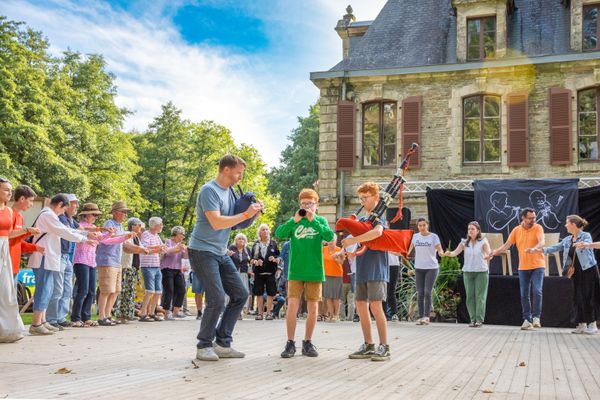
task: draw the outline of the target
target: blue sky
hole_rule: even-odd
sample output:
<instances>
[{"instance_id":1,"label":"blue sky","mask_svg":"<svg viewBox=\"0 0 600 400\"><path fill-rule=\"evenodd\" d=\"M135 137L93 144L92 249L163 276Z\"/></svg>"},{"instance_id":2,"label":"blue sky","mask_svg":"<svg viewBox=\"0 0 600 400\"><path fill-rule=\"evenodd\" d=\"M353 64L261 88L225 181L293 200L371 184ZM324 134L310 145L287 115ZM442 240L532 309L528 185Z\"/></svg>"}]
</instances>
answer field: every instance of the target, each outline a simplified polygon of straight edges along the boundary
<instances>
[{"instance_id":1,"label":"blue sky","mask_svg":"<svg viewBox=\"0 0 600 400\"><path fill-rule=\"evenodd\" d=\"M245 142L255 145L268 165L276 166L290 131L297 126L297 116L306 115L309 106L318 99L318 89L309 81L309 72L329 69L341 59L341 41L333 29L344 13L349 0L138 0L85 1L63 0L1 0L0 13L13 20L24 21L33 29L42 31L49 39L54 55L68 49L86 54L99 53L106 58L109 70L115 74L118 88L117 104L134 112L125 122L125 129L143 130L159 112L162 104L171 101L182 110L184 117L193 121L213 120L229 128L238 143ZM374 19L386 0L361 0L351 2L358 20Z\"/></svg>"}]
</instances>

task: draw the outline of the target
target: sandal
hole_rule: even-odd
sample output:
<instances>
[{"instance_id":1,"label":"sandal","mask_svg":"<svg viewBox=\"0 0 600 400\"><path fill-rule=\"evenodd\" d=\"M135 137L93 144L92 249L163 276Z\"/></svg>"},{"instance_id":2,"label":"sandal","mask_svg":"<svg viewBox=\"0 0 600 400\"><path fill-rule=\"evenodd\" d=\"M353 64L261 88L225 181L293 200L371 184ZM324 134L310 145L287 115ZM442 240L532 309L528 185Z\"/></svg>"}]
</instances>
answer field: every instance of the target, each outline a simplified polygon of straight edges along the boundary
<instances>
[{"instance_id":1,"label":"sandal","mask_svg":"<svg viewBox=\"0 0 600 400\"><path fill-rule=\"evenodd\" d=\"M158 315L149 315L149 317L153 319L153 320L158 322L160 321L164 321L164 318Z\"/></svg>"},{"instance_id":2,"label":"sandal","mask_svg":"<svg viewBox=\"0 0 600 400\"><path fill-rule=\"evenodd\" d=\"M262 314L258 314L255 318L255 320L263 320L263 316Z\"/></svg>"},{"instance_id":3,"label":"sandal","mask_svg":"<svg viewBox=\"0 0 600 400\"><path fill-rule=\"evenodd\" d=\"M72 327L77 328L86 327L86 325L81 321L74 321L76 322L72 322Z\"/></svg>"},{"instance_id":4,"label":"sandal","mask_svg":"<svg viewBox=\"0 0 600 400\"><path fill-rule=\"evenodd\" d=\"M144 316L140 317L139 321L142 322L155 322L155 320L149 316L145 315L147 316Z\"/></svg>"},{"instance_id":5,"label":"sandal","mask_svg":"<svg viewBox=\"0 0 600 400\"><path fill-rule=\"evenodd\" d=\"M104 319L98 320L98 324L101 326L116 326L116 324L112 321L109 319L108 318Z\"/></svg>"},{"instance_id":6,"label":"sandal","mask_svg":"<svg viewBox=\"0 0 600 400\"><path fill-rule=\"evenodd\" d=\"M318 315L317 320L318 321L322 321L324 320L324 316L322 315Z\"/></svg>"},{"instance_id":7,"label":"sandal","mask_svg":"<svg viewBox=\"0 0 600 400\"><path fill-rule=\"evenodd\" d=\"M118 320L113 320L112 317L108 317L107 320L111 322L116 325L118 325L122 323Z\"/></svg>"},{"instance_id":8,"label":"sandal","mask_svg":"<svg viewBox=\"0 0 600 400\"><path fill-rule=\"evenodd\" d=\"M268 320L272 320L274 319L272 314L270 313L268 314L267 315L265 319Z\"/></svg>"},{"instance_id":9,"label":"sandal","mask_svg":"<svg viewBox=\"0 0 600 400\"><path fill-rule=\"evenodd\" d=\"M98 327L99 325L97 321L88 320L84 322L84 326L87 327Z\"/></svg>"}]
</instances>

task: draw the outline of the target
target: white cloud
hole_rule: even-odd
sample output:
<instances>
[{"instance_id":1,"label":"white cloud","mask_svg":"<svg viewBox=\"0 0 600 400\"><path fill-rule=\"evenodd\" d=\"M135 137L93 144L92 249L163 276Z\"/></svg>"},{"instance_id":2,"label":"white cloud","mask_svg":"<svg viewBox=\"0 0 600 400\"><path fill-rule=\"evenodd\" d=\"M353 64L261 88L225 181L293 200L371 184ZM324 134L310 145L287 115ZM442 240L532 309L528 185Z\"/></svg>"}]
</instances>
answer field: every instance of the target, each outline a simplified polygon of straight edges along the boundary
<instances>
[{"instance_id":1,"label":"white cloud","mask_svg":"<svg viewBox=\"0 0 600 400\"><path fill-rule=\"evenodd\" d=\"M191 121L213 120L229 128L237 142L252 143L269 165L276 165L289 133L296 125L296 116L306 114L308 107L316 101L319 92L309 80L309 72L329 69L341 59L341 43L333 29L338 19L345 13L346 1L336 0L284 1L280 2L260 1L245 6L253 16L264 21L272 46L261 54L244 54L223 48L187 44L157 4L140 15L135 16L100 2L76 3L66 0L42 3L12 0L5 0L0 5L0 13L13 20L22 20L35 30L41 30L51 43L51 51L56 54L68 49L81 52L103 54L108 64L108 69L115 74L118 88L117 104L135 112L125 122L125 129L143 130L159 114L161 105L171 100ZM374 19L385 0L362 0L353 5L358 19ZM174 4L162 2L170 5L170 15Z\"/></svg>"}]
</instances>

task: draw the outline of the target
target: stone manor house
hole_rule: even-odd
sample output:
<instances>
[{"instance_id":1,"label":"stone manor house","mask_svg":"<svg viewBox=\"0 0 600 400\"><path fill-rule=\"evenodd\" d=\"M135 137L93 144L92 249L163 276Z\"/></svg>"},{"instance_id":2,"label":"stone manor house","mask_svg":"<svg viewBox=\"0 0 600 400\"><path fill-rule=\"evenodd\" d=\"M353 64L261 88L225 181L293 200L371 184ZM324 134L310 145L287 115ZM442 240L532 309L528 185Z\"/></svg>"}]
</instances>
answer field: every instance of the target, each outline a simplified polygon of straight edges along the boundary
<instances>
[{"instance_id":1,"label":"stone manor house","mask_svg":"<svg viewBox=\"0 0 600 400\"><path fill-rule=\"evenodd\" d=\"M357 207L355 188L369 179L384 185L390 180L408 147L415 141L421 146L418 156L411 161L404 203L413 210L413 217L426 214L425 187L471 189L471 180L490 178L535 178L580 177L583 184L597 185L600 168L598 149L600 96L600 0L389 0L374 21L356 21L350 6L335 28L342 41L342 60L328 71L311 73L311 80L320 90L320 157L319 190L322 197L320 212L332 222L339 216L351 214Z\"/></svg>"}]
</instances>

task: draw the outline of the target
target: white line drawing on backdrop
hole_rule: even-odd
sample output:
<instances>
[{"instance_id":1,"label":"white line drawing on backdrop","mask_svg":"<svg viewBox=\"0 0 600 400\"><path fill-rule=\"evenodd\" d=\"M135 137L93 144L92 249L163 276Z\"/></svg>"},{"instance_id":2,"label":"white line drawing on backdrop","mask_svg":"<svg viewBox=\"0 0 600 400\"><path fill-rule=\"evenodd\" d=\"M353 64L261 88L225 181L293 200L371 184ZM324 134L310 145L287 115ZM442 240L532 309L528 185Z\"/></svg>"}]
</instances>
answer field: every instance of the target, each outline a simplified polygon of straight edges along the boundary
<instances>
[{"instance_id":1,"label":"white line drawing on backdrop","mask_svg":"<svg viewBox=\"0 0 600 400\"><path fill-rule=\"evenodd\" d=\"M560 224L560 222L555 213L552 204L548 201L545 193L540 190L535 190L530 193L529 198L532 207L536 213L536 222L544 226L548 230L554 230L558 228ZM556 205L557 208L559 206L564 196L560 195Z\"/></svg>"},{"instance_id":2,"label":"white line drawing on backdrop","mask_svg":"<svg viewBox=\"0 0 600 400\"><path fill-rule=\"evenodd\" d=\"M520 207L508 205L508 193L503 191L494 191L490 196L490 203L492 204L492 208L487 212L486 219L488 226L494 229L495 231L505 233L508 235L513 227L519 224L519 219Z\"/></svg>"}]
</instances>

